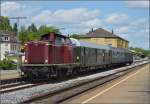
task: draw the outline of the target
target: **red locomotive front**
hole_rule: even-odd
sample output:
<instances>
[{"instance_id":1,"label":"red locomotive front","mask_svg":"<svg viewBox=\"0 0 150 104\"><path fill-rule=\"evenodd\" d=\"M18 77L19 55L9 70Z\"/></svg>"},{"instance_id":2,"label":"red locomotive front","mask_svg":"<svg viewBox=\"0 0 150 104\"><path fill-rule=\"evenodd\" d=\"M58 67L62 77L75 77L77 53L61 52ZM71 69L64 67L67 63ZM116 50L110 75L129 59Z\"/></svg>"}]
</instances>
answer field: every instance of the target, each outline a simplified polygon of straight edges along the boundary
<instances>
[{"instance_id":1,"label":"red locomotive front","mask_svg":"<svg viewBox=\"0 0 150 104\"><path fill-rule=\"evenodd\" d=\"M28 42L27 44L26 42L25 49L25 62L28 64L41 64L45 63L45 56L46 50L47 46L46 48L46 43L44 42Z\"/></svg>"},{"instance_id":2,"label":"red locomotive front","mask_svg":"<svg viewBox=\"0 0 150 104\"><path fill-rule=\"evenodd\" d=\"M26 44L25 57L25 62L28 64L58 64L69 63L73 63L73 46L71 46L71 42L70 42L69 38L65 37L65 36L53 33L48 33L50 34L46 34L42 36L40 41L29 42Z\"/></svg>"}]
</instances>

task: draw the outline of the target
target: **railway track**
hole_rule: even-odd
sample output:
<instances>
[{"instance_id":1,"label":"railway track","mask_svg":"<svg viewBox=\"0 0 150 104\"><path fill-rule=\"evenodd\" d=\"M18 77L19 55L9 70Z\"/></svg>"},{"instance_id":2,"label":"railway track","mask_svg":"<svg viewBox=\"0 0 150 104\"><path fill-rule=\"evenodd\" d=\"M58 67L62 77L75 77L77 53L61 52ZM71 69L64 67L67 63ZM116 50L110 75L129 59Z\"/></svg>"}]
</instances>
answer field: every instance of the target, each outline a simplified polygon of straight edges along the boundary
<instances>
[{"instance_id":1,"label":"railway track","mask_svg":"<svg viewBox=\"0 0 150 104\"><path fill-rule=\"evenodd\" d=\"M0 94L13 92L14 91L23 90L27 88L30 88L42 85L49 83L50 82L37 82L35 83L23 82L24 81L20 82L8 84L1 85L0 89L1 87L0 92Z\"/></svg>"},{"instance_id":2,"label":"railway track","mask_svg":"<svg viewBox=\"0 0 150 104\"><path fill-rule=\"evenodd\" d=\"M4 84L0 85L0 87L1 89L8 88L21 85L24 83L27 83L25 82L15 82L17 83Z\"/></svg>"},{"instance_id":3,"label":"railway track","mask_svg":"<svg viewBox=\"0 0 150 104\"><path fill-rule=\"evenodd\" d=\"M18 83L18 84L9 85L2 88L0 91L1 95L3 93L13 92L12 91L22 90L23 89L33 87L38 85L34 84L22 83Z\"/></svg>"}]
</instances>

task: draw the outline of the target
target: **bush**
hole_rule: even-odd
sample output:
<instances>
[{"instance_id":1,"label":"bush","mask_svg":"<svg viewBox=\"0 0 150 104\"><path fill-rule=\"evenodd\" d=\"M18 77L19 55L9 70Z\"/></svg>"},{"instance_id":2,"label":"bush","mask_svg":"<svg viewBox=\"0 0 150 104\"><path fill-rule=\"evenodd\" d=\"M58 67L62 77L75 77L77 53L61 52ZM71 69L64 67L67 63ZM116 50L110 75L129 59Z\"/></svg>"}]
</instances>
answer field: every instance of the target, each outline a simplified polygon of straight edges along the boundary
<instances>
[{"instance_id":1,"label":"bush","mask_svg":"<svg viewBox=\"0 0 150 104\"><path fill-rule=\"evenodd\" d=\"M0 62L0 69L5 70L12 70L16 69L16 66L11 60L5 59L4 60Z\"/></svg>"}]
</instances>

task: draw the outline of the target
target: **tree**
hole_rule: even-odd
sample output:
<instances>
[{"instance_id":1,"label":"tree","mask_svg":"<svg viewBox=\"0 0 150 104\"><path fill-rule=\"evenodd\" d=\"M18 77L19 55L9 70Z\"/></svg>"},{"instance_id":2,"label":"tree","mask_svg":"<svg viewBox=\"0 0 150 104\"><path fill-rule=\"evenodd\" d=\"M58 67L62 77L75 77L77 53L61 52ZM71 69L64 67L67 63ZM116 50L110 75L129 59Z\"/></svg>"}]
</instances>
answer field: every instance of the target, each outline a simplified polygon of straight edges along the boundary
<instances>
[{"instance_id":1,"label":"tree","mask_svg":"<svg viewBox=\"0 0 150 104\"><path fill-rule=\"evenodd\" d=\"M12 30L15 32L19 31L18 30L17 23L14 23L13 26Z\"/></svg>"},{"instance_id":2,"label":"tree","mask_svg":"<svg viewBox=\"0 0 150 104\"><path fill-rule=\"evenodd\" d=\"M34 23L32 23L31 26L28 27L28 31L31 32L37 32L37 29Z\"/></svg>"},{"instance_id":3,"label":"tree","mask_svg":"<svg viewBox=\"0 0 150 104\"><path fill-rule=\"evenodd\" d=\"M40 34L39 36L37 32L28 32L28 37L29 41L39 40L40 38Z\"/></svg>"},{"instance_id":4,"label":"tree","mask_svg":"<svg viewBox=\"0 0 150 104\"><path fill-rule=\"evenodd\" d=\"M48 26L45 25L41 25L43 26L40 26L38 30L38 33L41 37L41 35L46 34L50 32L54 32L60 34L60 33L59 29L53 26L46 27Z\"/></svg>"},{"instance_id":5,"label":"tree","mask_svg":"<svg viewBox=\"0 0 150 104\"><path fill-rule=\"evenodd\" d=\"M9 31L13 29L12 28L10 24L10 22L8 18L3 16L0 16L0 29L5 31Z\"/></svg>"},{"instance_id":6,"label":"tree","mask_svg":"<svg viewBox=\"0 0 150 104\"><path fill-rule=\"evenodd\" d=\"M144 57L148 57L150 53L150 50L146 50L138 47L130 47L130 49L135 51L136 53L137 51L137 55L141 56L142 55Z\"/></svg>"},{"instance_id":7,"label":"tree","mask_svg":"<svg viewBox=\"0 0 150 104\"><path fill-rule=\"evenodd\" d=\"M71 33L70 38L80 39L80 35L76 34L72 34Z\"/></svg>"},{"instance_id":8,"label":"tree","mask_svg":"<svg viewBox=\"0 0 150 104\"><path fill-rule=\"evenodd\" d=\"M28 34L27 30L26 30L25 26L21 26L19 34L19 39L21 42L21 44L24 44L25 42L29 41Z\"/></svg>"}]
</instances>

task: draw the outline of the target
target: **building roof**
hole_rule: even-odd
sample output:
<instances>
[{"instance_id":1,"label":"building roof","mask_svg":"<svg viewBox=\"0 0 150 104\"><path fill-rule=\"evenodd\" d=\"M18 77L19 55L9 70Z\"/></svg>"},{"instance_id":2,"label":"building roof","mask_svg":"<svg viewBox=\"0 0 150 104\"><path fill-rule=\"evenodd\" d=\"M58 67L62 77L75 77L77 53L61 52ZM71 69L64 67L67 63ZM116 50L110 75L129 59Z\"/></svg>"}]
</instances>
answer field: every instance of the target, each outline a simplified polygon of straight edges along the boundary
<instances>
[{"instance_id":1,"label":"building roof","mask_svg":"<svg viewBox=\"0 0 150 104\"><path fill-rule=\"evenodd\" d=\"M89 31L89 32L84 35L80 35L81 38L119 38L123 40L128 41L116 35L115 34L108 31L104 29L100 28L97 28L99 29Z\"/></svg>"},{"instance_id":2,"label":"building roof","mask_svg":"<svg viewBox=\"0 0 150 104\"><path fill-rule=\"evenodd\" d=\"M17 43L17 39L15 33L13 32L0 30L0 42L14 43ZM2 37L4 36L6 36L10 37L10 40L8 41L3 41Z\"/></svg>"}]
</instances>

